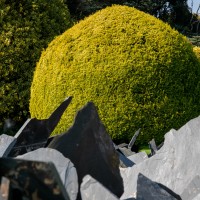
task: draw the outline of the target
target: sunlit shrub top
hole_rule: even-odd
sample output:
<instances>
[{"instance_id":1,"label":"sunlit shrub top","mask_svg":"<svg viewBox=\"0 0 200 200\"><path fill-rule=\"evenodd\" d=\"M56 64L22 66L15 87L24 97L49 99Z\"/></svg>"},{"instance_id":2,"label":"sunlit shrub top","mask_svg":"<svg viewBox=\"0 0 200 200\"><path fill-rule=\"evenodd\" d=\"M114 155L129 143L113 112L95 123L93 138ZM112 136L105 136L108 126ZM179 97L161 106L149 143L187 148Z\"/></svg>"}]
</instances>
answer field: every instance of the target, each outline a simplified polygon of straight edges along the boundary
<instances>
[{"instance_id":1,"label":"sunlit shrub top","mask_svg":"<svg viewBox=\"0 0 200 200\"><path fill-rule=\"evenodd\" d=\"M54 134L61 133L71 126L76 111L89 101L93 101L98 108L99 114L109 133L113 139L126 141L130 139L139 127L142 131L137 141L142 144L147 142L154 138L159 142L163 139L163 135L172 128L179 128L187 121L200 113L199 94L200 67L191 45L184 36L173 30L166 24L154 17L127 6L116 6L116 5L97 12L74 26L53 41L43 53L37 65L31 89L30 110L32 117L43 118L47 118L56 107L68 96L74 96L73 100L62 119Z\"/></svg>"}]
</instances>

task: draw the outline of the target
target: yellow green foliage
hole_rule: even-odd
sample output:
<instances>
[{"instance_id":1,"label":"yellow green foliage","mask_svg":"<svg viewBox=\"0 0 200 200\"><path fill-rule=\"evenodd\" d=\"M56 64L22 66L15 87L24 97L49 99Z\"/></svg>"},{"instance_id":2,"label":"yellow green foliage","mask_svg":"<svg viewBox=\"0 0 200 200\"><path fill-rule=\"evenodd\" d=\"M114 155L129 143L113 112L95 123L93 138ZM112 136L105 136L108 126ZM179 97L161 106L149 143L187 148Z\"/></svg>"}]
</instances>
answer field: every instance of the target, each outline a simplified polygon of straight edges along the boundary
<instances>
[{"instance_id":1,"label":"yellow green foliage","mask_svg":"<svg viewBox=\"0 0 200 200\"><path fill-rule=\"evenodd\" d=\"M196 55L197 55L198 59L200 59L200 47L195 46L194 48L193 46L193 50Z\"/></svg>"},{"instance_id":2,"label":"yellow green foliage","mask_svg":"<svg viewBox=\"0 0 200 200\"><path fill-rule=\"evenodd\" d=\"M164 134L172 128L178 128L190 119L200 114L199 93L200 67L191 45L186 38L159 20L149 15L130 7L116 5L99 11L80 22L52 41L48 47L42 54L35 71L31 89L30 110L31 116L41 119L47 118L58 105L68 96L74 97L70 105L64 115L54 134L61 133L71 126L76 112L79 109L89 101L93 101L98 108L99 114L109 133L113 139L126 141L130 139L138 128L142 128L141 133L137 141L141 144L145 144L154 137L158 143L162 140Z\"/></svg>"}]
</instances>

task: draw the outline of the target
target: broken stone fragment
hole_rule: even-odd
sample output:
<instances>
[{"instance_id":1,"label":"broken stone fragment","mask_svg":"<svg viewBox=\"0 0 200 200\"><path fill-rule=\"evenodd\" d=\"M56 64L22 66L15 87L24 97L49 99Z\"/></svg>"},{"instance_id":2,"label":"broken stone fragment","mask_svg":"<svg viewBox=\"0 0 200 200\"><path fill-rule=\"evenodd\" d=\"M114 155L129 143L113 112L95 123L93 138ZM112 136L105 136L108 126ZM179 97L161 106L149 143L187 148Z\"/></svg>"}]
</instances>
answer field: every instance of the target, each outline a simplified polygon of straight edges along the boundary
<instances>
[{"instance_id":1,"label":"broken stone fragment","mask_svg":"<svg viewBox=\"0 0 200 200\"><path fill-rule=\"evenodd\" d=\"M13 147L16 141L16 137L15 139L14 137L3 134L1 135L0 136L0 157L6 157L9 153Z\"/></svg>"},{"instance_id":2,"label":"broken stone fragment","mask_svg":"<svg viewBox=\"0 0 200 200\"><path fill-rule=\"evenodd\" d=\"M145 176L153 181L161 184L165 186L178 195L181 195L191 181L198 175L199 175L200 169L200 117L198 117L192 120L191 120L177 131L173 129L166 134L165 133L165 138L164 145L157 151L155 155L137 164L130 168L124 168L120 169L123 178L124 184L124 193L121 198L124 199L134 195L137 191L137 178L139 173L141 173Z\"/></svg>"},{"instance_id":3,"label":"broken stone fragment","mask_svg":"<svg viewBox=\"0 0 200 200\"><path fill-rule=\"evenodd\" d=\"M82 200L115 200L119 200L119 198L118 198L107 189L104 186L89 175L86 175L83 179L80 189L81 193Z\"/></svg>"},{"instance_id":4,"label":"broken stone fragment","mask_svg":"<svg viewBox=\"0 0 200 200\"><path fill-rule=\"evenodd\" d=\"M121 175L120 177L119 164L119 159L114 147L113 143L104 126L100 120L96 109L93 103L90 102L77 113L74 123L70 129L65 133L54 138L48 147L55 149L61 152L65 157L70 159L73 163L77 171L78 176L79 184L81 184L83 177L89 174L114 194L119 197L123 194L123 183Z\"/></svg>"},{"instance_id":5,"label":"broken stone fragment","mask_svg":"<svg viewBox=\"0 0 200 200\"><path fill-rule=\"evenodd\" d=\"M61 153L54 149L46 148L41 148L36 150L17 157L19 159L30 160L34 161L53 162L59 174L63 184L70 198L70 200L75 200L77 196L78 190L78 179L76 170L73 164L69 159L64 157Z\"/></svg>"},{"instance_id":6,"label":"broken stone fragment","mask_svg":"<svg viewBox=\"0 0 200 200\"><path fill-rule=\"evenodd\" d=\"M157 183L152 181L146 177L142 174L139 173L137 183L137 200L178 200L170 194L165 190L158 185Z\"/></svg>"}]
</instances>

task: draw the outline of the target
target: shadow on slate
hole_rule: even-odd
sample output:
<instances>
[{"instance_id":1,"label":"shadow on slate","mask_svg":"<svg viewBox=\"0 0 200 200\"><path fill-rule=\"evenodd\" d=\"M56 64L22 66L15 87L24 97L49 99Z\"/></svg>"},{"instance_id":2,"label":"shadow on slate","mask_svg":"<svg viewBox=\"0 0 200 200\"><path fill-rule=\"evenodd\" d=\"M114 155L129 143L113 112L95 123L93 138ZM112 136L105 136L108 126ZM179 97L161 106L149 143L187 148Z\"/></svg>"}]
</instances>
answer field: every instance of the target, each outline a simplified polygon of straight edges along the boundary
<instances>
[{"instance_id":1,"label":"shadow on slate","mask_svg":"<svg viewBox=\"0 0 200 200\"><path fill-rule=\"evenodd\" d=\"M22 200L26 199L33 200L37 199L44 200L50 199L53 200L70 200L68 195L61 181L58 173L53 163L49 162L49 163L33 161L28 161L9 158L0 158L0 181L2 177L6 177L10 182L8 194L8 199L11 200L17 199L18 200Z\"/></svg>"},{"instance_id":2,"label":"shadow on slate","mask_svg":"<svg viewBox=\"0 0 200 200\"><path fill-rule=\"evenodd\" d=\"M114 194L119 197L122 195L124 190L123 185L123 181L120 174L119 167L119 159L114 147L112 141L110 137L107 133L104 126L101 122L95 107L93 103L89 101L77 114L74 123L70 129L65 133L61 135L56 136L53 140L48 147L53 148L59 151L66 157L70 159L74 165L77 171L79 184L80 185L84 176L86 175L90 175L104 186ZM78 199L81 199L80 194L80 187L79 190Z\"/></svg>"},{"instance_id":3,"label":"shadow on slate","mask_svg":"<svg viewBox=\"0 0 200 200\"><path fill-rule=\"evenodd\" d=\"M69 97L54 111L48 119L41 120L35 119L37 118L30 119L29 118L15 136L17 140L14 146L8 155L8 157L15 157L31 151L35 150L39 148L44 147L50 135L53 131L57 125L62 115L70 103L73 97Z\"/></svg>"},{"instance_id":4,"label":"shadow on slate","mask_svg":"<svg viewBox=\"0 0 200 200\"><path fill-rule=\"evenodd\" d=\"M140 173L138 174L137 187L137 200L177 200L181 198L176 194L166 187L162 186L155 182L151 180L142 174Z\"/></svg>"}]
</instances>

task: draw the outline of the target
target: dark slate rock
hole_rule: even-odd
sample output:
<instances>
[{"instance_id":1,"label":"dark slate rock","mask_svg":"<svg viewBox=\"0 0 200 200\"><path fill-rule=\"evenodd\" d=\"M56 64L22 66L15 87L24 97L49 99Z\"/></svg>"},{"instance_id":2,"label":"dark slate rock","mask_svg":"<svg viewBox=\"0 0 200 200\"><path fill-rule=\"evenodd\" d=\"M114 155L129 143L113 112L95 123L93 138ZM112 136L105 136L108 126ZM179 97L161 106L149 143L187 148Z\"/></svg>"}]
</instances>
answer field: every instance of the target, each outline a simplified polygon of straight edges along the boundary
<instances>
[{"instance_id":1,"label":"dark slate rock","mask_svg":"<svg viewBox=\"0 0 200 200\"><path fill-rule=\"evenodd\" d=\"M141 152L134 154L130 156L128 156L128 159L132 161L133 163L137 164L144 161L144 160L148 159L148 157L146 153L144 152Z\"/></svg>"},{"instance_id":2,"label":"dark slate rock","mask_svg":"<svg viewBox=\"0 0 200 200\"><path fill-rule=\"evenodd\" d=\"M146 177L142 174L140 174L138 175L137 186L137 200L176 200L176 198L174 197L165 190L162 188L156 183L152 181Z\"/></svg>"},{"instance_id":3,"label":"dark slate rock","mask_svg":"<svg viewBox=\"0 0 200 200\"><path fill-rule=\"evenodd\" d=\"M182 200L192 200L197 196L200 194L200 176L198 175L194 177L194 178L185 189L181 195Z\"/></svg>"},{"instance_id":4,"label":"dark slate rock","mask_svg":"<svg viewBox=\"0 0 200 200\"><path fill-rule=\"evenodd\" d=\"M16 138L14 138L14 137L3 134L1 135L0 136L0 157L6 157L9 153L15 144L16 142Z\"/></svg>"},{"instance_id":5,"label":"dark slate rock","mask_svg":"<svg viewBox=\"0 0 200 200\"><path fill-rule=\"evenodd\" d=\"M132 167L135 163L128 159L127 157L122 154L118 152L117 152L119 157L120 163L120 167L124 168L128 167Z\"/></svg>"},{"instance_id":6,"label":"dark slate rock","mask_svg":"<svg viewBox=\"0 0 200 200\"><path fill-rule=\"evenodd\" d=\"M82 181L82 180L85 175L90 175L107 188L114 194L119 197L123 194L123 184L122 179L120 175L119 168L119 159L114 147L113 143L104 126L101 122L95 107L93 103L90 102L78 112L73 125L66 133L55 137L48 147L53 148L61 152L64 156L68 158L73 162L78 174L79 185ZM80 199L80 193L79 196Z\"/></svg>"},{"instance_id":7,"label":"dark slate rock","mask_svg":"<svg viewBox=\"0 0 200 200\"><path fill-rule=\"evenodd\" d=\"M15 136L17 140L13 148L9 154L8 156L11 157L15 157L34 150L45 146L46 143L48 138L58 123L61 117L65 110L68 106L71 101L72 97L69 97L54 111L48 119L40 120L36 119L36 118L32 119L28 119Z\"/></svg>"},{"instance_id":8,"label":"dark slate rock","mask_svg":"<svg viewBox=\"0 0 200 200\"><path fill-rule=\"evenodd\" d=\"M32 161L28 161L9 158L0 158L0 179L3 176L10 180L9 191L9 200L13 200L18 199L20 200L25 199L33 200L37 199L44 200L48 199L55 200L69 200L69 197L61 181L58 173L53 163L48 163Z\"/></svg>"},{"instance_id":9,"label":"dark slate rock","mask_svg":"<svg viewBox=\"0 0 200 200\"><path fill-rule=\"evenodd\" d=\"M137 190L137 177L140 172L153 181L161 184L165 186L171 190L178 195L181 195L190 182L199 174L200 170L200 132L200 116L190 121L178 130L171 129L165 136L164 145L157 151L155 155L147 159L142 162L137 164L130 168L120 168L124 183L124 193L122 196L123 200L135 194Z\"/></svg>"},{"instance_id":10,"label":"dark slate rock","mask_svg":"<svg viewBox=\"0 0 200 200\"><path fill-rule=\"evenodd\" d=\"M132 149L133 146L141 130L141 128L139 128L135 133L130 142L128 145L128 148L131 149Z\"/></svg>"},{"instance_id":11,"label":"dark slate rock","mask_svg":"<svg viewBox=\"0 0 200 200\"><path fill-rule=\"evenodd\" d=\"M118 200L120 199L113 194L101 184L89 175L86 175L83 179L83 181L80 188L82 200Z\"/></svg>"},{"instance_id":12,"label":"dark slate rock","mask_svg":"<svg viewBox=\"0 0 200 200\"><path fill-rule=\"evenodd\" d=\"M36 150L17 157L18 159L22 159L36 161L53 162L59 174L63 184L66 189L68 194L70 198L70 200L75 200L77 196L78 190L78 179L76 170L73 164L69 159L64 157L61 153L54 149L46 148L41 148Z\"/></svg>"}]
</instances>

